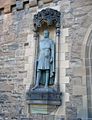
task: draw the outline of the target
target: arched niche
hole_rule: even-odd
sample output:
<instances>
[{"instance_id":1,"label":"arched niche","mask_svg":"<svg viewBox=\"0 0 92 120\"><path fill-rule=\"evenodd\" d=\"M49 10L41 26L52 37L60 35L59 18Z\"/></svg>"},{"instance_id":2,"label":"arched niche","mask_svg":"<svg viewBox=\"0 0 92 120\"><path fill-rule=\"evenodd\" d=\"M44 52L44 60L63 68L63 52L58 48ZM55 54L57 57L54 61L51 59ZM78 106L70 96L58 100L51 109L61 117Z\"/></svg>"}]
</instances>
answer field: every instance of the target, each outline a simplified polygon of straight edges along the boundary
<instances>
[{"instance_id":1,"label":"arched niche","mask_svg":"<svg viewBox=\"0 0 92 120\"><path fill-rule=\"evenodd\" d=\"M85 110L85 118L92 118L92 25L89 26L91 27L89 27L85 36L82 48L82 52L83 66L85 70L85 74L83 76L83 80L85 84L86 88L85 86L86 90L86 94L83 98L84 102L84 105L82 105L86 107L84 108Z\"/></svg>"},{"instance_id":2,"label":"arched niche","mask_svg":"<svg viewBox=\"0 0 92 120\"><path fill-rule=\"evenodd\" d=\"M57 110L58 106L60 106L62 102L61 101L61 96L62 94L59 88L59 57L59 49L60 33L60 29L61 13L59 11L49 8L47 8L42 10L35 15L34 16L34 21L33 19L34 25L34 33L35 47L35 55L34 66L33 81L28 92L27 93L27 97L28 105L31 109L31 112L34 113L32 106L34 107L35 104L38 105L35 109L36 114L37 113L44 114L48 114L54 111L55 110ZM40 90L36 89L31 89L34 88L36 82L37 68L37 61L36 61L39 57L38 58L39 53L39 49L38 51L39 46L39 42L43 36L43 31L46 29L48 29L51 36L49 37L52 38L54 40L56 49L55 50L56 55L55 56L55 73L54 82L52 86L49 85L48 88L49 91L47 91L47 89L44 89L44 84ZM43 110L40 110L39 112L40 106L41 105ZM54 90L55 92L52 91ZM45 92L43 91L45 90ZM49 94L49 98L48 96ZM45 113L44 112L45 110Z\"/></svg>"}]
</instances>

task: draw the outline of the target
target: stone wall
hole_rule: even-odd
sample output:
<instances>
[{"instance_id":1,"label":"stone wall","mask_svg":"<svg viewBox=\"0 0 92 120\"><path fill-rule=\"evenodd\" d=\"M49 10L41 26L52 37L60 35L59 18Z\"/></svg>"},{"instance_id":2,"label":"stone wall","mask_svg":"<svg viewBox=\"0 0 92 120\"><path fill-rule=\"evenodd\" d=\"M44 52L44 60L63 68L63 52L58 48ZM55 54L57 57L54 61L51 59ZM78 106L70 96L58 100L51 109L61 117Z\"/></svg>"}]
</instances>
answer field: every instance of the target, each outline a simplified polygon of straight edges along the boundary
<instances>
[{"instance_id":1,"label":"stone wall","mask_svg":"<svg viewBox=\"0 0 92 120\"><path fill-rule=\"evenodd\" d=\"M67 120L74 120L78 118L83 118L83 120L87 117L87 106L86 79L84 59L84 53L83 49L85 46L84 41L85 35L88 29L91 24L92 18L92 0L38 0L40 1L34 0L15 0L7 1L0 0L0 37L0 120L26 120L30 117L34 120L60 120L64 118ZM35 43L33 29L33 17L38 11L48 7L58 9L62 14L62 19L61 23L62 23L61 31L60 48L59 50L60 54L60 82L61 90L64 96L63 97L62 106L60 106L56 112L52 113L53 115L29 115L25 98L26 92L30 86L32 79L33 68L34 56L34 45Z\"/></svg>"},{"instance_id":2,"label":"stone wall","mask_svg":"<svg viewBox=\"0 0 92 120\"><path fill-rule=\"evenodd\" d=\"M92 6L91 5L92 1L90 0L72 0L70 3L70 8L71 8L69 12L68 13L64 15L64 18L63 27L69 27L69 37L67 38L67 42L69 43L71 51L70 49L70 52L69 57L70 63L70 67L71 68L67 69L67 75L70 75L70 83L66 85L67 87L67 89L66 89L70 94L70 102L67 102L66 105L66 113L67 119L72 120L70 119L79 118L83 118L83 120L87 118L87 90L86 81L85 64L85 49L86 43L84 42L85 40L85 34L87 33L89 26L90 28L92 17L91 18L92 10Z\"/></svg>"}]
</instances>

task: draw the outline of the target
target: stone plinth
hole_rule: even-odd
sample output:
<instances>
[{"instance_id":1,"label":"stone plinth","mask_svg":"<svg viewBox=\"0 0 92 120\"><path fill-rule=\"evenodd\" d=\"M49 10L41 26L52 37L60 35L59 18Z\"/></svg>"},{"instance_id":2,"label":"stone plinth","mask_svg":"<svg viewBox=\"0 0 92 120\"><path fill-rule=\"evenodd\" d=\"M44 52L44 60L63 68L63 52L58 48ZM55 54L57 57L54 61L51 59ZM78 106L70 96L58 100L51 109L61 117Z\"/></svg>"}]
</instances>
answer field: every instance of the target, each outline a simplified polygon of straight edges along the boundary
<instances>
[{"instance_id":1,"label":"stone plinth","mask_svg":"<svg viewBox=\"0 0 92 120\"><path fill-rule=\"evenodd\" d=\"M56 89L50 88L38 88L34 90L30 90L27 94L27 101L31 111L31 113L36 113L47 114L51 112L53 112L53 110L57 109L57 107L61 105L61 93L60 92L55 90Z\"/></svg>"}]
</instances>

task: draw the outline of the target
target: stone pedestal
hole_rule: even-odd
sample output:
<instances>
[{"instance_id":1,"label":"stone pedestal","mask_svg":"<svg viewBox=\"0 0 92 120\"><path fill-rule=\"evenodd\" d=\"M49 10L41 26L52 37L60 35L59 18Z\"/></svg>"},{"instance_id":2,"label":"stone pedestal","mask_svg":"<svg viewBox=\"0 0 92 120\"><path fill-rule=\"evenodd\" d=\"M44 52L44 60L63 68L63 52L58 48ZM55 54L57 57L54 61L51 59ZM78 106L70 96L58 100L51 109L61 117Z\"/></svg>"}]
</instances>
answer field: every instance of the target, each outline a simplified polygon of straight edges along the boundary
<instances>
[{"instance_id":1,"label":"stone pedestal","mask_svg":"<svg viewBox=\"0 0 92 120\"><path fill-rule=\"evenodd\" d=\"M58 91L52 88L37 88L37 89L29 91L27 94L27 100L31 113L36 113L47 114L51 112L53 112L53 110L57 109L57 107L61 105L62 101L61 103L61 96L62 94Z\"/></svg>"}]
</instances>

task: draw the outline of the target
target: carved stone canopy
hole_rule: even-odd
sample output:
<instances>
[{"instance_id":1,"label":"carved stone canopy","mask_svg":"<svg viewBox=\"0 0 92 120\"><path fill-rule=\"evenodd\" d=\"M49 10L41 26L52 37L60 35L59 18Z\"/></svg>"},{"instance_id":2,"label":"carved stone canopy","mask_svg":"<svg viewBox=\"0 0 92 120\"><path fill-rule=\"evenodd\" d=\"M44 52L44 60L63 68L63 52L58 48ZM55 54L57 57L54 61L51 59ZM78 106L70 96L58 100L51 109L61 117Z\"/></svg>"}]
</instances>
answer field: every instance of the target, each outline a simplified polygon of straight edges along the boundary
<instances>
[{"instance_id":1,"label":"carved stone canopy","mask_svg":"<svg viewBox=\"0 0 92 120\"><path fill-rule=\"evenodd\" d=\"M34 26L36 30L41 27L44 22L46 22L48 26L53 25L57 26L55 27L60 27L60 19L61 13L59 11L49 8L45 9L41 10L43 11L38 12L38 14L34 15L34 21L33 19L34 25Z\"/></svg>"}]
</instances>

